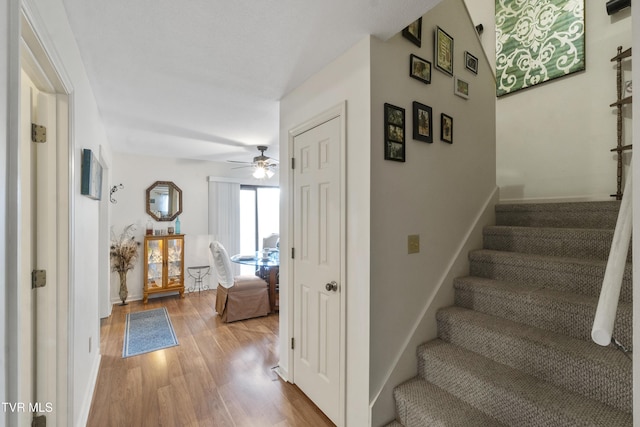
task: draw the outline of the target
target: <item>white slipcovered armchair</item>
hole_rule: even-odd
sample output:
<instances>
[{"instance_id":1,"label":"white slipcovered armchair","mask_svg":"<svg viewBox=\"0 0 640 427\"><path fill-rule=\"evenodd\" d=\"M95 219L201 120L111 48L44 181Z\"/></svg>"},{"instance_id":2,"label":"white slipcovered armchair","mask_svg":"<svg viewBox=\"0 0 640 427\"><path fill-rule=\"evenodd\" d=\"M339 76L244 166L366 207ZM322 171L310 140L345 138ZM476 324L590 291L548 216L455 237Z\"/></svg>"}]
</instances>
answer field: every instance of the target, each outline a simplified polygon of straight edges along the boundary
<instances>
[{"instance_id":1,"label":"white slipcovered armchair","mask_svg":"<svg viewBox=\"0 0 640 427\"><path fill-rule=\"evenodd\" d=\"M249 275L233 276L230 258L225 248L220 242L214 241L210 245L214 265L218 278L218 284L216 294L216 310L223 322L230 322L268 315L270 308L267 282L257 276Z\"/></svg>"}]
</instances>

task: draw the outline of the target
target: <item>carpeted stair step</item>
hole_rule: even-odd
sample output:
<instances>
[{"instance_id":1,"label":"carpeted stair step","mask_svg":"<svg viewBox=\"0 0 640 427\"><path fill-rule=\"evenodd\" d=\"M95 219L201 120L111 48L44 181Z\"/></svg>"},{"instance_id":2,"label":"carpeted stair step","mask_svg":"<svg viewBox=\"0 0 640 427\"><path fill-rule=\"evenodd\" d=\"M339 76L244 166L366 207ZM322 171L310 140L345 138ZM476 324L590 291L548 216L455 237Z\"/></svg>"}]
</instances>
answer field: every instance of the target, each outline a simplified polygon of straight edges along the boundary
<instances>
[{"instance_id":1,"label":"carpeted stair step","mask_svg":"<svg viewBox=\"0 0 640 427\"><path fill-rule=\"evenodd\" d=\"M402 424L395 420L385 425L385 427L405 427Z\"/></svg>"},{"instance_id":2,"label":"carpeted stair step","mask_svg":"<svg viewBox=\"0 0 640 427\"><path fill-rule=\"evenodd\" d=\"M484 249L562 257L607 260L609 256L614 231L605 229L553 228L522 227L506 226L489 226L484 228L483 233ZM631 262L631 250L628 250L627 262Z\"/></svg>"},{"instance_id":3,"label":"carpeted stair step","mask_svg":"<svg viewBox=\"0 0 640 427\"><path fill-rule=\"evenodd\" d=\"M632 364L630 359L617 349L601 347L594 343L576 339L497 317L458 307L449 307L439 311L437 315L439 338L446 342L462 347L493 360L524 372L540 379L571 390L626 412L632 413Z\"/></svg>"},{"instance_id":4,"label":"carpeted stair step","mask_svg":"<svg viewBox=\"0 0 640 427\"><path fill-rule=\"evenodd\" d=\"M599 296L606 266L606 261L533 255L483 249L470 252L469 256L470 264L470 275L517 283L525 285L540 285L561 291L572 292L592 296ZM627 262L620 297L623 302L631 302L632 265Z\"/></svg>"},{"instance_id":5,"label":"carpeted stair step","mask_svg":"<svg viewBox=\"0 0 640 427\"><path fill-rule=\"evenodd\" d=\"M468 276L454 279L455 297L455 305L461 307L496 316L545 330L562 334L586 341L591 341L591 331L598 301L597 297L569 293L537 286L524 287L506 282L483 278ZM614 337L627 348L632 350L632 304L621 302L618 308L614 329Z\"/></svg>"},{"instance_id":6,"label":"carpeted stair step","mask_svg":"<svg viewBox=\"0 0 640 427\"><path fill-rule=\"evenodd\" d=\"M443 426L460 426L495 427L504 425L492 418L477 409L430 383L420 378L415 378L402 384L394 389L394 396L396 403L397 420L405 427Z\"/></svg>"},{"instance_id":7,"label":"carpeted stair step","mask_svg":"<svg viewBox=\"0 0 640 427\"><path fill-rule=\"evenodd\" d=\"M545 227L580 228L605 229L614 229L620 205L620 201L604 201L606 202L551 203L503 204L498 204L495 209L497 225Z\"/></svg>"},{"instance_id":8,"label":"carpeted stair step","mask_svg":"<svg viewBox=\"0 0 640 427\"><path fill-rule=\"evenodd\" d=\"M523 427L530 426L607 426L632 426L632 415L566 389L541 380L472 352L438 339L420 346L418 354L419 364L419 375L423 378L490 416L507 425Z\"/></svg>"}]
</instances>

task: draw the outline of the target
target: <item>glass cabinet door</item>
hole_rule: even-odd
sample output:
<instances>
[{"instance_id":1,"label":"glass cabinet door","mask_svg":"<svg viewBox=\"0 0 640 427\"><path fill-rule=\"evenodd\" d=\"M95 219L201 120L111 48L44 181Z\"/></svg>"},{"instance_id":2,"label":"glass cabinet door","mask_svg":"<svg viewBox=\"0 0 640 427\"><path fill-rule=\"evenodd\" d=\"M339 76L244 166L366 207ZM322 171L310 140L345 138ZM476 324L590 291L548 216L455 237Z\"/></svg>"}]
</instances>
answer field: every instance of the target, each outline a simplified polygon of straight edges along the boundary
<instances>
[{"instance_id":1,"label":"glass cabinet door","mask_svg":"<svg viewBox=\"0 0 640 427\"><path fill-rule=\"evenodd\" d=\"M168 238L167 241L167 276L168 274L167 286L183 285L183 280L182 276L183 274L182 258L183 244L183 238Z\"/></svg>"},{"instance_id":2,"label":"glass cabinet door","mask_svg":"<svg viewBox=\"0 0 640 427\"><path fill-rule=\"evenodd\" d=\"M148 289L159 288L163 286L164 273L163 266L164 255L163 240L158 239L158 240L151 239L147 241L146 253L148 266L147 283Z\"/></svg>"}]
</instances>

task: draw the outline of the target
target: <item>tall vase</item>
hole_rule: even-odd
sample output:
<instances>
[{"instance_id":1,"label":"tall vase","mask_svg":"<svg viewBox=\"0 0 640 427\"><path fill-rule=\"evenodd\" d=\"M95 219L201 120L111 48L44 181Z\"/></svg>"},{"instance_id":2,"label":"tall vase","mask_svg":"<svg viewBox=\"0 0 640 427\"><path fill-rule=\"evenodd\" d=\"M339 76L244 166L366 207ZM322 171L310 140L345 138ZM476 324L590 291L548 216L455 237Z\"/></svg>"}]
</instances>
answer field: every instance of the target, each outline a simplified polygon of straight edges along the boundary
<instances>
[{"instance_id":1,"label":"tall vase","mask_svg":"<svg viewBox=\"0 0 640 427\"><path fill-rule=\"evenodd\" d=\"M120 271L119 274L120 279L120 283L119 296L122 301L122 305L127 305L126 301L127 295L128 297L127 278L127 271Z\"/></svg>"}]
</instances>

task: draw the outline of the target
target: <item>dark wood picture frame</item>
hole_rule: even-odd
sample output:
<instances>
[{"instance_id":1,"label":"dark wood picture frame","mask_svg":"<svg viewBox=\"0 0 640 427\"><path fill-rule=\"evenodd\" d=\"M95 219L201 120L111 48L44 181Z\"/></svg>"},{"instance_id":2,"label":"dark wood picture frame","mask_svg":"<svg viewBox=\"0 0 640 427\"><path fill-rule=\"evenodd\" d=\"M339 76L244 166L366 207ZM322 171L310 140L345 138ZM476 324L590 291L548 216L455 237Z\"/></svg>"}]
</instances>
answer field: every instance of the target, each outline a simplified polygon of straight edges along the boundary
<instances>
[{"instance_id":1,"label":"dark wood picture frame","mask_svg":"<svg viewBox=\"0 0 640 427\"><path fill-rule=\"evenodd\" d=\"M410 54L410 76L426 84L431 84L431 62L417 56L418 55Z\"/></svg>"},{"instance_id":2,"label":"dark wood picture frame","mask_svg":"<svg viewBox=\"0 0 640 427\"><path fill-rule=\"evenodd\" d=\"M441 117L440 136L441 141L451 144L453 143L453 118L447 114L441 113Z\"/></svg>"},{"instance_id":3,"label":"dark wood picture frame","mask_svg":"<svg viewBox=\"0 0 640 427\"><path fill-rule=\"evenodd\" d=\"M405 109L386 103L384 105L384 159L394 161L405 162Z\"/></svg>"},{"instance_id":4,"label":"dark wood picture frame","mask_svg":"<svg viewBox=\"0 0 640 427\"><path fill-rule=\"evenodd\" d=\"M432 108L416 101L413 101L413 139L429 143L433 143L433 131Z\"/></svg>"},{"instance_id":5,"label":"dark wood picture frame","mask_svg":"<svg viewBox=\"0 0 640 427\"><path fill-rule=\"evenodd\" d=\"M478 58L472 54L467 51L466 50L464 54L465 60L465 68L475 74L479 73L478 72Z\"/></svg>"},{"instance_id":6,"label":"dark wood picture frame","mask_svg":"<svg viewBox=\"0 0 640 427\"><path fill-rule=\"evenodd\" d=\"M435 67L448 75L453 76L454 41L454 39L441 28L437 25L435 32L434 61Z\"/></svg>"},{"instance_id":7,"label":"dark wood picture frame","mask_svg":"<svg viewBox=\"0 0 640 427\"><path fill-rule=\"evenodd\" d=\"M410 24L402 30L402 35L416 45L416 46L421 47L422 29L422 16L415 21Z\"/></svg>"}]
</instances>

